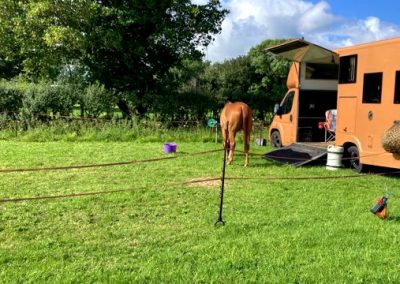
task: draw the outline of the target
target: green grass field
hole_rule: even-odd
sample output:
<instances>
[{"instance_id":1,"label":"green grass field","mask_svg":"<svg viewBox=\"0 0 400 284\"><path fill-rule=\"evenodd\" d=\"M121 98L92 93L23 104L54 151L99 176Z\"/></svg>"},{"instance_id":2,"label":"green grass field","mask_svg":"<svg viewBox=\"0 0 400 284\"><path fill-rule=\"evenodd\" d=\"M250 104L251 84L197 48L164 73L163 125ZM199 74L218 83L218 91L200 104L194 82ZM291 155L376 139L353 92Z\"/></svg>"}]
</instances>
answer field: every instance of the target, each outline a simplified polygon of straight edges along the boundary
<instances>
[{"instance_id":1,"label":"green grass field","mask_svg":"<svg viewBox=\"0 0 400 284\"><path fill-rule=\"evenodd\" d=\"M364 175L354 178L312 179L312 177L353 175L352 170L327 171L323 165L319 166L295 168L266 161L259 156L251 157L249 169L242 166L244 157L238 154L233 165L227 167L223 217L226 226L214 227L218 214L220 182L179 184L191 180L220 177L223 151L194 156L190 154L221 148L219 144L178 142L178 151L171 160L107 167L48 171L0 173L0 199L38 197L32 200L0 203L0 283L85 283L92 282L133 283L231 283L355 283L400 283L400 193L398 177ZM25 168L95 164L168 157L162 151L162 143L114 142L42 142L0 141L0 169ZM388 190L394 193L389 200L389 218L382 221L369 212L378 197ZM86 193L90 192L103 194L63 198L43 199L39 197ZM271 180L270 177L311 177L311 179ZM264 153L270 148L252 146L251 152ZM228 179L234 177L250 177L254 179Z\"/></svg>"}]
</instances>

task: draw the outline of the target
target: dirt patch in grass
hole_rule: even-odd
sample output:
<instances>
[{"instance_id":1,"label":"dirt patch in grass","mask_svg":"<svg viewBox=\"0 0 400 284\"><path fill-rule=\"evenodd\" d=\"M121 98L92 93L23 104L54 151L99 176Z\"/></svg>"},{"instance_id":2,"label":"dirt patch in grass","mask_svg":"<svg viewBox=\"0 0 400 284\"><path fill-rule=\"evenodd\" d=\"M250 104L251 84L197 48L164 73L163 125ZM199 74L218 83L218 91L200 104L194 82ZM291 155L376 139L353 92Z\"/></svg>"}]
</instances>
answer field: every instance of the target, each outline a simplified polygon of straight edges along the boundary
<instances>
[{"instance_id":1,"label":"dirt patch in grass","mask_svg":"<svg viewBox=\"0 0 400 284\"><path fill-rule=\"evenodd\" d=\"M189 179L183 183L189 186L211 187L215 187L220 186L221 182L220 178L195 178L193 179Z\"/></svg>"}]
</instances>

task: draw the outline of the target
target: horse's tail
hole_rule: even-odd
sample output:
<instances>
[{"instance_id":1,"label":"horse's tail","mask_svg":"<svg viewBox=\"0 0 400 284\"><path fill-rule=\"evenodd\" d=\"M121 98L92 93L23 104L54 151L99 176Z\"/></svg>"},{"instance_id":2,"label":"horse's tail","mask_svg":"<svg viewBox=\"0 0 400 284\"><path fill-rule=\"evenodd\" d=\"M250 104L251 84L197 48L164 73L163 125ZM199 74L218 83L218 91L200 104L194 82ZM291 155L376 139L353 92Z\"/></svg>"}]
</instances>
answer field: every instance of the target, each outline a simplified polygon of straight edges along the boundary
<instances>
[{"instance_id":1,"label":"horse's tail","mask_svg":"<svg viewBox=\"0 0 400 284\"><path fill-rule=\"evenodd\" d=\"M253 121L252 116L252 112L250 108L248 107L242 106L241 110L242 114L242 127L244 132L247 133L251 134L250 133L252 129L252 125Z\"/></svg>"}]
</instances>

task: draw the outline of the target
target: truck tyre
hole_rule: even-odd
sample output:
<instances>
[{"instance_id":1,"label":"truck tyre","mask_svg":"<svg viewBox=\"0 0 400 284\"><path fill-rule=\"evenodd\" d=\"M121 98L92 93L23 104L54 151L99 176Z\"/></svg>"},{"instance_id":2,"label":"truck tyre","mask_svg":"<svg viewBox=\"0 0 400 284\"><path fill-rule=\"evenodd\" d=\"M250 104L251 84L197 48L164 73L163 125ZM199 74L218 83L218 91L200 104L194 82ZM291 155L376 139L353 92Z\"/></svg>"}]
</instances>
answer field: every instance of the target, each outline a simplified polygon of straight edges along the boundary
<instances>
[{"instance_id":1,"label":"truck tyre","mask_svg":"<svg viewBox=\"0 0 400 284\"><path fill-rule=\"evenodd\" d=\"M271 133L271 135L270 140L273 147L278 148L282 147L282 143L281 136L279 132L279 131L276 130Z\"/></svg>"},{"instance_id":2,"label":"truck tyre","mask_svg":"<svg viewBox=\"0 0 400 284\"><path fill-rule=\"evenodd\" d=\"M360 173L364 170L365 166L361 163L360 162L360 158L359 151L357 147L358 146L350 146L346 151L346 157L348 160L347 162L352 169L357 172Z\"/></svg>"}]
</instances>

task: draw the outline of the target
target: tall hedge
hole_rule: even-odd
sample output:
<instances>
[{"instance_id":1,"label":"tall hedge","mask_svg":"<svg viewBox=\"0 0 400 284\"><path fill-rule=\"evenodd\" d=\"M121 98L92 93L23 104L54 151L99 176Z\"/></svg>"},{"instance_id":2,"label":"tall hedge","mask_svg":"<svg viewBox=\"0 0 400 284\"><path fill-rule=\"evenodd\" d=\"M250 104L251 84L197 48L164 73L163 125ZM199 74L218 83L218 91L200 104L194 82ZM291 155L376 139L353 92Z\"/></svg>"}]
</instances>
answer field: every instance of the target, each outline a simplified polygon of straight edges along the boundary
<instances>
[{"instance_id":1,"label":"tall hedge","mask_svg":"<svg viewBox=\"0 0 400 284\"><path fill-rule=\"evenodd\" d=\"M0 113L4 114L5 115L12 115L16 113L18 113L22 106L23 94L23 93L20 89L16 87L16 85L15 81L9 81L1 80L0 83Z\"/></svg>"},{"instance_id":2,"label":"tall hedge","mask_svg":"<svg viewBox=\"0 0 400 284\"><path fill-rule=\"evenodd\" d=\"M69 115L72 111L74 106L78 101L78 95L75 91L72 85L67 84L63 85L58 85L45 82L35 84L28 84L24 90L23 99L23 106L26 111L34 116L38 116L45 115L51 112L55 115L57 113L61 115Z\"/></svg>"}]
</instances>

